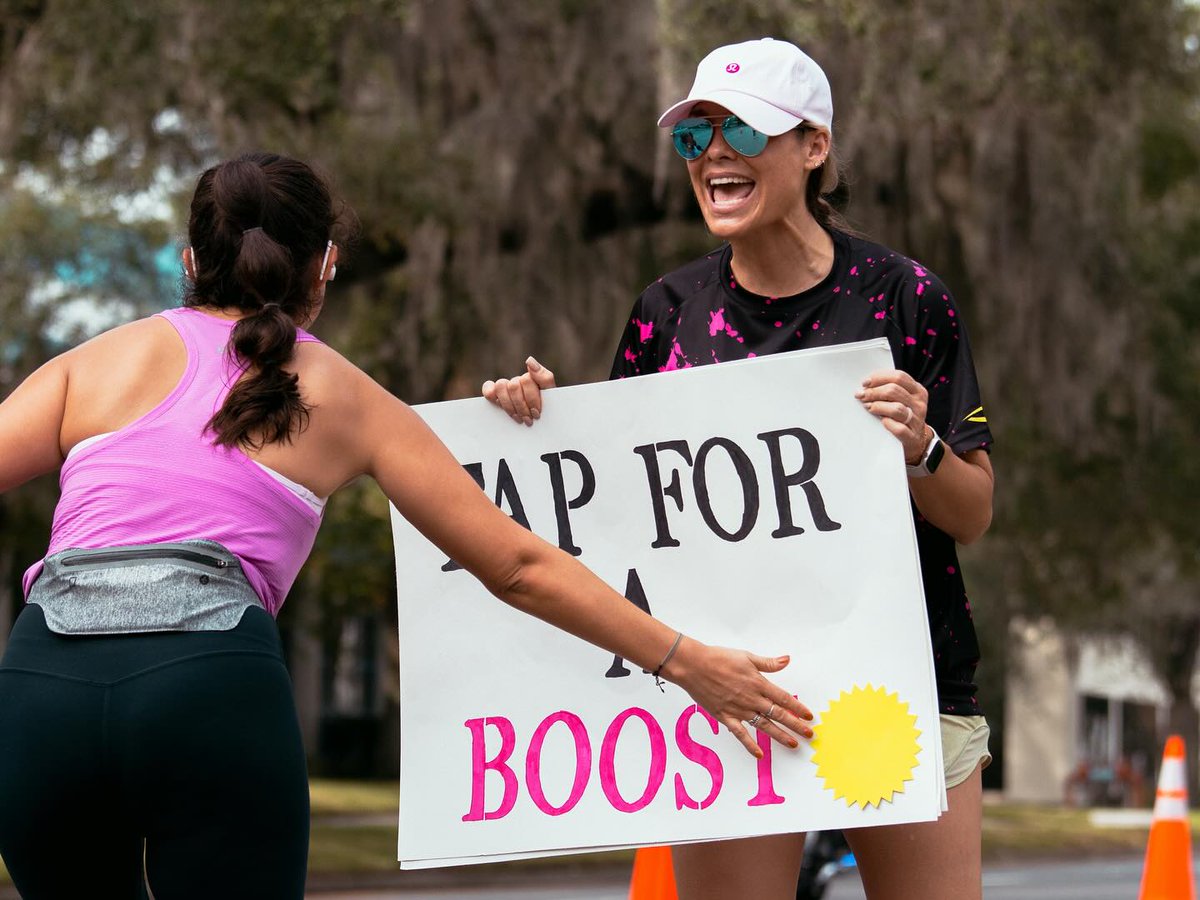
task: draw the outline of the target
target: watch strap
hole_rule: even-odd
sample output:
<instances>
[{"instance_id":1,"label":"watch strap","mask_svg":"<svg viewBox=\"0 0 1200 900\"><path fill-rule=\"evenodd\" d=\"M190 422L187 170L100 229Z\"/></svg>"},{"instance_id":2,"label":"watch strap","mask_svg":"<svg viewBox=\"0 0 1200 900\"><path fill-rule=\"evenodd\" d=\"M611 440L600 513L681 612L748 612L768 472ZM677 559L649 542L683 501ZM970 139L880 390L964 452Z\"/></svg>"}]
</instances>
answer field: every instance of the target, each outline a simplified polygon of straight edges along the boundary
<instances>
[{"instance_id":1,"label":"watch strap","mask_svg":"<svg viewBox=\"0 0 1200 900\"><path fill-rule=\"evenodd\" d=\"M906 465L907 474L909 478L920 478L927 477L933 474L941 463L945 453L945 446L937 432L930 426L930 438L924 449L918 462L913 465Z\"/></svg>"}]
</instances>

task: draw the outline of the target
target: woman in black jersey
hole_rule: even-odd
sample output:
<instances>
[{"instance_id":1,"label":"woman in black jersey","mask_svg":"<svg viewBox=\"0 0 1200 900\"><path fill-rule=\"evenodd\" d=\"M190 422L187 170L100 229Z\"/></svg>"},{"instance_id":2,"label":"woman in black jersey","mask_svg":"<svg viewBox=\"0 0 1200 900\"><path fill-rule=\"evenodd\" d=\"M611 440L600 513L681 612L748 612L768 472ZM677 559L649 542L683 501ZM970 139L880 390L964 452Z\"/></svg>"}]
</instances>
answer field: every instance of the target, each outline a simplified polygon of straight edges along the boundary
<instances>
[{"instance_id":1,"label":"woman in black jersey","mask_svg":"<svg viewBox=\"0 0 1200 900\"><path fill-rule=\"evenodd\" d=\"M818 65L790 43L765 39L716 49L700 63L691 92L659 118L684 160L707 227L725 246L659 279L639 296L616 352L611 377L620 378L809 347L885 337L891 346L895 367L869 376L856 396L904 446L934 652L949 809L937 822L859 829L848 832L870 900L969 900L980 897L981 769L989 763L988 732L973 682L978 648L955 548L978 539L990 525L993 487L989 432L964 326L948 290L934 274L913 260L848 232L825 199L839 181L832 149L832 102L828 81ZM779 835L674 847L676 875L682 900L743 896L751 883L755 898L793 898L804 836ZM540 390L555 386L552 372L531 358L521 377L484 383L484 395L527 425L541 414Z\"/></svg>"}]
</instances>

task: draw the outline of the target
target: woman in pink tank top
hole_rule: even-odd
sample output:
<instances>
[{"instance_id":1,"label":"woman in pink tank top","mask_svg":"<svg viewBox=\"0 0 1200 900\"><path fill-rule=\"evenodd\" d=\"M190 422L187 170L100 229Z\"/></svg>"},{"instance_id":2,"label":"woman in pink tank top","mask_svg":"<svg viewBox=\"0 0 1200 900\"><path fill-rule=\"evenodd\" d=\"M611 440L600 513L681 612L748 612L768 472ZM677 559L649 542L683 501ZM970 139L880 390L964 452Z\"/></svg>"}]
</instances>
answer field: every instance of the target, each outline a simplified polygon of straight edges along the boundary
<instances>
[{"instance_id":1,"label":"woman in pink tank top","mask_svg":"<svg viewBox=\"0 0 1200 900\"><path fill-rule=\"evenodd\" d=\"M0 854L25 900L74 896L138 898L147 879L156 898L302 898L308 831L307 779L289 686L272 621L309 550L320 522L320 500L361 475L372 476L401 513L500 599L679 684L759 757L762 752L743 724L748 719L791 748L810 734L808 709L761 674L779 671L788 661L704 645L643 613L566 554L515 523L492 503L416 414L347 360L303 331L317 318L337 267L335 204L325 183L303 162L256 153L204 171L192 202L183 261L189 284L183 308L117 328L45 364L0 404L0 492L61 467L62 492L46 558L26 573L27 600L0 666Z\"/></svg>"}]
</instances>

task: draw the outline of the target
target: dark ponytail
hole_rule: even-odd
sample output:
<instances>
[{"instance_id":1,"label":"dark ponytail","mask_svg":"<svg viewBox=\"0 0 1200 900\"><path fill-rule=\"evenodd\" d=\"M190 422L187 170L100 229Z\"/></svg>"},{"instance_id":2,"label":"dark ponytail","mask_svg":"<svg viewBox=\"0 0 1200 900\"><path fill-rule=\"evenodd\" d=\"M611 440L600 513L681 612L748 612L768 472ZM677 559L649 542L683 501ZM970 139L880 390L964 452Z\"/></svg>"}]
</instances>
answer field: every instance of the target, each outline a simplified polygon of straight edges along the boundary
<instances>
[{"instance_id":1,"label":"dark ponytail","mask_svg":"<svg viewBox=\"0 0 1200 900\"><path fill-rule=\"evenodd\" d=\"M830 150L823 163L809 173L805 188L805 201L807 209L820 225L828 231L838 231L854 235L858 233L827 198L834 194L842 183L839 161L830 136Z\"/></svg>"},{"instance_id":2,"label":"dark ponytail","mask_svg":"<svg viewBox=\"0 0 1200 900\"><path fill-rule=\"evenodd\" d=\"M318 298L317 267L337 222L328 186L303 162L272 154L250 154L215 166L201 174L192 203L188 229L195 270L184 306L204 306L246 313L232 329L229 350L247 370L209 423L218 445L257 448L269 443L286 442L307 425L310 410L300 393L298 376L285 370L293 355L298 322L308 319Z\"/></svg>"}]
</instances>

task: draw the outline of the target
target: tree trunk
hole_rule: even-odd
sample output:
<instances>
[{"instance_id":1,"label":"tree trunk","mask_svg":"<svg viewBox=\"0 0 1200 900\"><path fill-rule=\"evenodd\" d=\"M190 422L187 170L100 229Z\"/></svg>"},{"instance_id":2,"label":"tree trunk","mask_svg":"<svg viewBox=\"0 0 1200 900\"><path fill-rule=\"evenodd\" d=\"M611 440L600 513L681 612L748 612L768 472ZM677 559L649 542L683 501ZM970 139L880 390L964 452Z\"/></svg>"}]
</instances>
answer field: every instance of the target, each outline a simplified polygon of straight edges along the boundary
<instances>
[{"instance_id":1,"label":"tree trunk","mask_svg":"<svg viewBox=\"0 0 1200 900\"><path fill-rule=\"evenodd\" d=\"M1186 750L1186 768L1188 779L1189 802L1194 808L1200 800L1200 772L1197 764L1200 741L1200 716L1192 692L1198 658L1200 654L1200 615L1184 619L1177 618L1171 623L1172 638L1169 642L1171 653L1161 661L1165 664L1164 679L1171 698L1168 734L1179 734L1184 738Z\"/></svg>"},{"instance_id":2,"label":"tree trunk","mask_svg":"<svg viewBox=\"0 0 1200 900\"><path fill-rule=\"evenodd\" d=\"M1186 749L1186 768L1188 779L1188 795L1190 807L1194 809L1200 804L1200 772L1198 772L1198 753L1200 741L1200 714L1189 692L1182 695L1172 695L1169 717L1168 733L1183 735Z\"/></svg>"}]
</instances>

